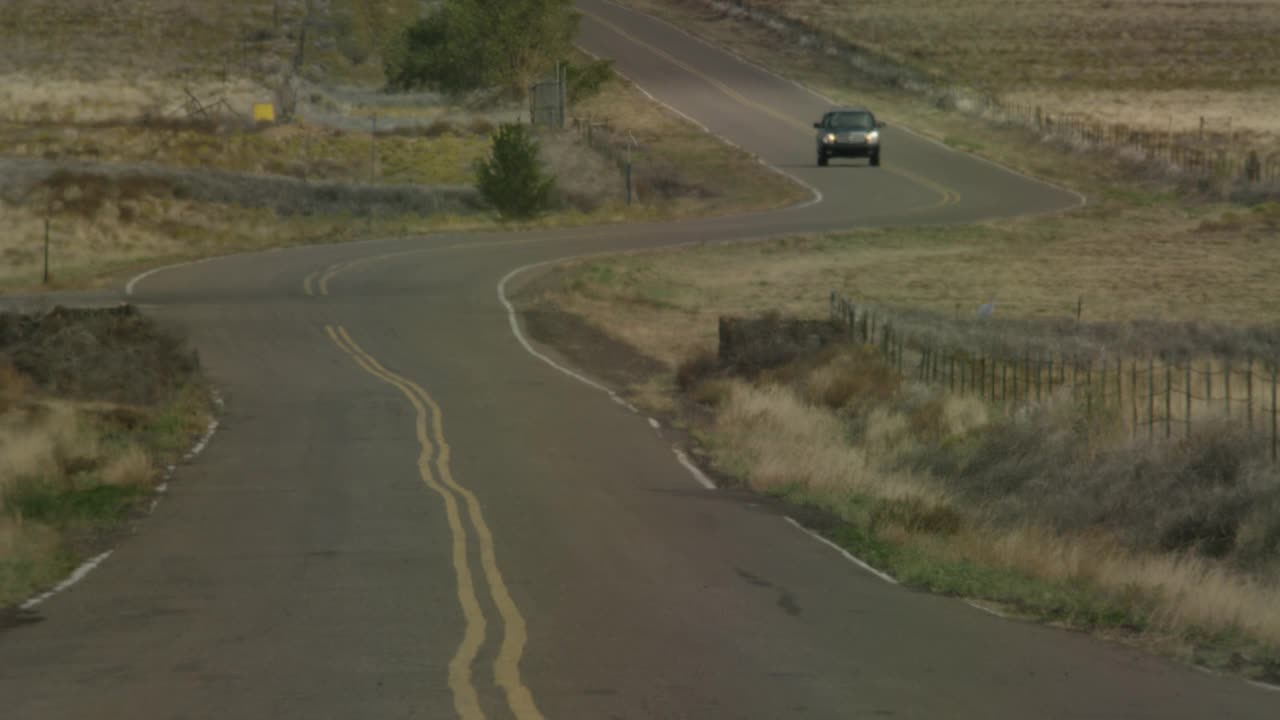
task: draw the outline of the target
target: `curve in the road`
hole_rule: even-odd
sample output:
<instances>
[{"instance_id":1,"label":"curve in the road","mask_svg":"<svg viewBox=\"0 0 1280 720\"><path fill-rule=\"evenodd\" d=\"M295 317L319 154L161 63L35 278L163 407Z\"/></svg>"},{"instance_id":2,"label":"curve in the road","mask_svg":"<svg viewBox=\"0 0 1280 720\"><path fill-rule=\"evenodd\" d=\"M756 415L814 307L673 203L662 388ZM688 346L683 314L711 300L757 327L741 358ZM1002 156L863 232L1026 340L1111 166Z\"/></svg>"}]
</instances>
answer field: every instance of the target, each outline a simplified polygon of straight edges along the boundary
<instances>
[{"instance_id":1,"label":"curve in the road","mask_svg":"<svg viewBox=\"0 0 1280 720\"><path fill-rule=\"evenodd\" d=\"M535 232L450 234L236 256L155 272L128 284L132 297L163 319L186 328L227 401L223 428L199 462L187 466L137 540L126 541L87 581L39 606L47 621L0 633L0 691L6 718L441 717L686 718L1129 718L1276 717L1276 698L1231 679L1211 677L1139 652L1038 626L1008 622L950 600L911 592L849 566L748 492L693 486L663 432L599 392L610 390L525 338L501 289L520 281L522 268L582 254L902 223L954 223L1072 208L1080 197L896 128L886 128L886 173L859 166L812 168L812 136L800 127L828 104L807 90L663 23L602 0L581 0L583 49L615 60L619 70L661 102L817 190L823 201L774 212L681 222Z\"/></svg>"}]
</instances>

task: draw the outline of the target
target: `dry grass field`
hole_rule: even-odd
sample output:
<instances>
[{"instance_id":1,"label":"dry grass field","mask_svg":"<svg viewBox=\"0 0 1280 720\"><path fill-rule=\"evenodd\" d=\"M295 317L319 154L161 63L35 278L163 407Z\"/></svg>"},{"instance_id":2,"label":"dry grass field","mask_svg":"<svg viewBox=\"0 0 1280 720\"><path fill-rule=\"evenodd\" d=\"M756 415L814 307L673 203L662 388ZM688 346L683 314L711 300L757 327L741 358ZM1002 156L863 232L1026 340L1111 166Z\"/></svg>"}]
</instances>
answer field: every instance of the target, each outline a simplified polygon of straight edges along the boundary
<instances>
[{"instance_id":1,"label":"dry grass field","mask_svg":"<svg viewBox=\"0 0 1280 720\"><path fill-rule=\"evenodd\" d=\"M519 104L480 108L429 93L390 95L379 91L383 82L379 50L411 19L419 4L408 0L314 2L315 22L301 43L300 30L307 5L303 0L238 0L224 4L191 0L128 0L107 4L76 0L30 0L0 5L0 170L6 173L0 188L0 292L30 288L41 279L45 217L51 219L52 286L65 287L107 279L152 263L275 246L366 237L371 233L407 234L493 225L497 219L477 205L407 203L378 208L371 226L365 209L348 202L243 202L238 193L194 197L172 177L193 179L210 171L239 174L219 180L276 195L282 178L340 185L343 196L365 196L362 186L410 187L471 186L476 162L486 156L493 125L521 113ZM641 142L635 160L638 203L627 207L622 173L614 158L590 148L575 134L545 137L543 160L561 179L560 207L541 224L576 224L724 213L785 204L802 196L798 188L654 104L617 79L573 112L611 123L604 139L615 146L633 133ZM285 85L296 90L297 117L291 122L257 128L247 121L254 103L280 103ZM9 162L63 164L83 181L66 184L51 204L43 175L24 178ZM191 115L190 96L218 109L209 115Z\"/></svg>"},{"instance_id":2,"label":"dry grass field","mask_svg":"<svg viewBox=\"0 0 1280 720\"><path fill-rule=\"evenodd\" d=\"M747 4L833 32L841 38L943 80L1056 111L1076 111L1100 119L1164 129L1194 130L1204 115L1213 128L1280 133L1280 123L1274 111L1280 101L1280 4L1270 0L1094 0L1086 2L983 0L857 0L751 0Z\"/></svg>"},{"instance_id":3,"label":"dry grass field","mask_svg":"<svg viewBox=\"0 0 1280 720\"><path fill-rule=\"evenodd\" d=\"M968 226L867 229L833 236L784 238L760 243L713 245L582 261L563 277L561 303L618 337L674 367L697 351L716 346L716 318L721 314L754 314L773 309L810 317L826 316L829 290L883 306L931 311L944 317L972 317L979 305L995 299L997 316L1024 319L1072 317L1081 298L1086 322L1139 320L1218 322L1233 325L1274 323L1280 306L1273 279L1280 276L1280 249L1273 240L1280 227L1280 205L1270 203L1246 212L1226 205L1199 207L1173 214L1165 206L1122 208L1101 205L1058 218L1015 220Z\"/></svg>"}]
</instances>

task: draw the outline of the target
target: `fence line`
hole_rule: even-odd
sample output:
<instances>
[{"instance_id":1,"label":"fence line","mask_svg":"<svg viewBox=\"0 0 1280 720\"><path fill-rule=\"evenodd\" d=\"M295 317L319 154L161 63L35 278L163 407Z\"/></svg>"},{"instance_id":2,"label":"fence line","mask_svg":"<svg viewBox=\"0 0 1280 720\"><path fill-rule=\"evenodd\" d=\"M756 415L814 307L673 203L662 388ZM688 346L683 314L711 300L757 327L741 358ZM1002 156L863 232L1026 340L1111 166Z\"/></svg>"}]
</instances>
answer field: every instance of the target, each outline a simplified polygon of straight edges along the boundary
<instances>
[{"instance_id":1,"label":"fence line","mask_svg":"<svg viewBox=\"0 0 1280 720\"><path fill-rule=\"evenodd\" d=\"M1199 129L1195 131L1154 130L1121 123L1107 123L1082 117L1075 113L1047 112L1040 106L1006 102L994 97L986 97L987 112L1008 123L1022 126L1062 139L1109 147L1127 147L1139 151L1147 158L1162 162L1180 172L1199 177L1219 177L1242 181L1251 184L1267 184L1280 182L1280 151L1267 152L1252 148L1239 148L1239 136L1235 131L1217 132L1205 117L1200 118Z\"/></svg>"},{"instance_id":2,"label":"fence line","mask_svg":"<svg viewBox=\"0 0 1280 720\"><path fill-rule=\"evenodd\" d=\"M1241 420L1252 433L1269 435L1272 461L1276 461L1280 445L1277 429L1280 358L1248 358L1239 363L1224 355L1177 358L1150 354L1144 358L1122 357L1095 359L1025 348L1020 354L974 352L939 343L930 338L901 330L877 309L861 307L833 290L830 297L831 316L851 341L878 347L882 358L905 376L1011 409L1045 401L1064 392L1084 404L1086 413L1111 412L1137 437L1140 432L1153 440L1158 432L1168 439L1176 433L1188 435L1197 421L1224 419Z\"/></svg>"}]
</instances>

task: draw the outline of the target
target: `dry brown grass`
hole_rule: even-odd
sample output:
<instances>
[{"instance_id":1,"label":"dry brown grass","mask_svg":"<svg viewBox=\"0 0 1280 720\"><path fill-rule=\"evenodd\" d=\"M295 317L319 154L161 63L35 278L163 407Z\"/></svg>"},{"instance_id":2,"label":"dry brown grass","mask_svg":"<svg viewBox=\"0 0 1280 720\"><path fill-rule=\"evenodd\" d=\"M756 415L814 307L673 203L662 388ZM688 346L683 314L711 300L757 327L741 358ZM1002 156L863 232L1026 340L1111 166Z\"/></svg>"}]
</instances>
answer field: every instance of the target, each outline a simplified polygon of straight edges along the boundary
<instances>
[{"instance_id":1,"label":"dry brown grass","mask_svg":"<svg viewBox=\"0 0 1280 720\"><path fill-rule=\"evenodd\" d=\"M96 463L100 451L97 436L86 431L74 409L64 404L52 404L24 407L0 417L0 511L4 507L3 493L21 480L39 477L53 478L59 475L63 464Z\"/></svg>"},{"instance_id":2,"label":"dry brown grass","mask_svg":"<svg viewBox=\"0 0 1280 720\"><path fill-rule=\"evenodd\" d=\"M104 464L101 473L101 481L107 485L120 486L146 486L155 476L156 469L154 463L144 448L137 444L131 443L117 453Z\"/></svg>"},{"instance_id":3,"label":"dry brown grass","mask_svg":"<svg viewBox=\"0 0 1280 720\"><path fill-rule=\"evenodd\" d=\"M296 3L282 3L281 27L273 25L274 0L234 0L212 3L189 0L132 0L110 3L87 0L13 0L0 8L0 99L6 119L68 121L126 117L170 109L185 100L184 85L203 98L226 97L241 112L248 113L249 103L271 101L272 94L264 78L282 69L294 45L286 34L302 18Z\"/></svg>"},{"instance_id":4,"label":"dry brown grass","mask_svg":"<svg viewBox=\"0 0 1280 720\"><path fill-rule=\"evenodd\" d=\"M1280 607L1273 601L1280 587L1251 578L1219 564L1191 556L1156 555L1127 550L1105 536L1068 538L1029 526L1005 531L988 528L966 530L939 542L927 537L914 537L909 541L948 558L1016 571L1054 582L1096 586L1115 593L1131 593L1136 589L1160 598L1152 618L1152 630L1162 633L1179 633L1191 628L1218 633L1241 632L1280 647Z\"/></svg>"},{"instance_id":5,"label":"dry brown grass","mask_svg":"<svg viewBox=\"0 0 1280 720\"><path fill-rule=\"evenodd\" d=\"M1067 534L1052 532L1033 521L1007 528L984 518L983 507L969 504L948 490L949 480L893 468L892 459L923 441L904 414L884 407L871 410L861 431L852 435L845 423L829 411L803 400L799 390L779 385L756 386L733 380L710 432L713 454L721 469L742 478L759 491L820 498L838 512L845 503L885 502L871 516L871 524L882 537L940 558L1012 571L1051 583L1094 587L1112 595L1156 598L1149 629L1161 633L1242 633L1280 647L1280 608L1273 600L1280 586L1193 554L1158 554L1131 547L1106 530ZM944 398L942 437L961 437L987 424L986 410L976 400ZM825 383L820 374L807 378L812 385Z\"/></svg>"},{"instance_id":6,"label":"dry brown grass","mask_svg":"<svg viewBox=\"0 0 1280 720\"><path fill-rule=\"evenodd\" d=\"M892 307L929 310L942 318L971 318L978 306L995 297L998 318L1071 318L1081 297L1085 321L1124 321L1144 319L1242 324L1274 321L1276 292L1270 278L1280 275L1280 245L1265 240L1274 230L1263 224L1204 231L1204 219L1221 217L1222 208L1192 208L1175 212L1159 208L1098 209L1067 217L1006 221L966 227L929 227L862 230L835 237L796 238L739 245L711 245L584 261L569 265L556 302L674 367L700 349L714 348L718 315L754 315L773 309L809 317L826 317L828 291L835 288L852 297Z\"/></svg>"}]
</instances>

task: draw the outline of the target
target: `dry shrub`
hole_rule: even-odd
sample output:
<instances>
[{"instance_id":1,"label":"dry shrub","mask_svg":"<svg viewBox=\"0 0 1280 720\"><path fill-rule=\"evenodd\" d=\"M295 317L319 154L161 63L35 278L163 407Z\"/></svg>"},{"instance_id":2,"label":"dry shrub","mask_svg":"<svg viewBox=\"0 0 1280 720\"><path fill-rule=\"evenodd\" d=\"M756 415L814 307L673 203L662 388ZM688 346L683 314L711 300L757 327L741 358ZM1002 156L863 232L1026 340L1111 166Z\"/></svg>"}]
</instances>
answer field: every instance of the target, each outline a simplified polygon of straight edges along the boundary
<instances>
[{"instance_id":1,"label":"dry shrub","mask_svg":"<svg viewBox=\"0 0 1280 720\"><path fill-rule=\"evenodd\" d=\"M40 183L39 188L49 203L67 212L90 218L94 216L109 203L128 203L151 197L171 198L175 196L175 185L171 182L160 177L137 175L126 175L117 177L70 170L58 170Z\"/></svg>"},{"instance_id":2,"label":"dry shrub","mask_svg":"<svg viewBox=\"0 0 1280 720\"><path fill-rule=\"evenodd\" d=\"M457 130L453 124L443 119L436 119L420 132L424 137L440 137L447 134L457 134Z\"/></svg>"},{"instance_id":3,"label":"dry shrub","mask_svg":"<svg viewBox=\"0 0 1280 720\"><path fill-rule=\"evenodd\" d=\"M784 317L775 311L752 318L721 317L719 323L719 358L723 367L745 377L753 377L766 370L777 369L804 358L810 358L825 346L832 343L840 332L831 322ZM799 372L800 364L795 367L782 369L784 373Z\"/></svg>"},{"instance_id":4,"label":"dry shrub","mask_svg":"<svg viewBox=\"0 0 1280 720\"><path fill-rule=\"evenodd\" d=\"M180 338L160 328L128 305L110 309L78 310L58 308L39 316L0 314L0 351L6 352L18 370L29 377L41 392L70 398L147 405L163 400L192 378L198 370L197 358L184 348Z\"/></svg>"},{"instance_id":5,"label":"dry shrub","mask_svg":"<svg viewBox=\"0 0 1280 720\"><path fill-rule=\"evenodd\" d=\"M721 368L719 358L715 352L703 349L688 357L678 365L676 373L676 385L682 391L687 392L700 385L710 376L718 372Z\"/></svg>"},{"instance_id":6,"label":"dry shrub","mask_svg":"<svg viewBox=\"0 0 1280 720\"><path fill-rule=\"evenodd\" d=\"M791 389L776 385L756 387L736 379L730 383L727 400L717 416L714 428L723 452L722 460L758 490L769 491L798 487L813 490L856 491L879 498L894 499L917 497L941 503L942 494L922 485L906 474L880 471L871 466L865 451L848 445L846 428L839 418L826 410L804 402Z\"/></svg>"},{"instance_id":7,"label":"dry shrub","mask_svg":"<svg viewBox=\"0 0 1280 720\"><path fill-rule=\"evenodd\" d=\"M963 441L922 446L913 453L913 466L927 470L950 490L985 509L994 523L1006 526L1030 521L1066 533L1105 532L1137 550L1226 559L1243 566L1258 568L1276 564L1275 550L1280 544L1280 469L1268 460L1266 442L1235 423L1205 421L1187 437L1169 442L1133 440L1108 418L1093 416L1076 400L1060 394L1047 403L965 435Z\"/></svg>"},{"instance_id":8,"label":"dry shrub","mask_svg":"<svg viewBox=\"0 0 1280 720\"><path fill-rule=\"evenodd\" d=\"M689 199L696 200L704 200L715 197L717 193L713 190L683 177L679 171L671 170L664 172L656 168L645 168L635 172L633 179L633 184L636 194L652 204L654 199L668 203L673 201Z\"/></svg>"},{"instance_id":9,"label":"dry shrub","mask_svg":"<svg viewBox=\"0 0 1280 720\"><path fill-rule=\"evenodd\" d=\"M732 390L732 381L721 378L715 378L700 381L688 391L690 398L700 404L712 407L720 407L730 398Z\"/></svg>"},{"instance_id":10,"label":"dry shrub","mask_svg":"<svg viewBox=\"0 0 1280 720\"><path fill-rule=\"evenodd\" d=\"M472 135L489 136L494 132L495 126L489 120L482 118L475 118L468 124L467 129Z\"/></svg>"},{"instance_id":11,"label":"dry shrub","mask_svg":"<svg viewBox=\"0 0 1280 720\"><path fill-rule=\"evenodd\" d=\"M104 484L116 486L142 486L148 484L153 474L153 467L147 452L141 447L135 444L131 444L108 460L102 469L100 479Z\"/></svg>"},{"instance_id":12,"label":"dry shrub","mask_svg":"<svg viewBox=\"0 0 1280 720\"><path fill-rule=\"evenodd\" d=\"M899 392L902 382L900 374L881 361L875 350L863 346L839 345L823 351L816 356L813 366L804 377L804 392L811 401L829 408L838 410L851 405L861 406L887 403Z\"/></svg>"},{"instance_id":13,"label":"dry shrub","mask_svg":"<svg viewBox=\"0 0 1280 720\"><path fill-rule=\"evenodd\" d=\"M623 176L615 164L589 148L572 133L558 132L543 134L540 138L540 158L547 171L556 178L557 205L589 213L609 203L620 203L625 201L625 192Z\"/></svg>"},{"instance_id":14,"label":"dry shrub","mask_svg":"<svg viewBox=\"0 0 1280 720\"><path fill-rule=\"evenodd\" d=\"M6 412L14 402L21 399L30 391L30 380L16 369L7 354L0 352L0 413Z\"/></svg>"},{"instance_id":15,"label":"dry shrub","mask_svg":"<svg viewBox=\"0 0 1280 720\"><path fill-rule=\"evenodd\" d=\"M1127 549L1119 538L1101 531L1064 536L1028 524L1004 529L990 527L965 529L940 548L949 556L994 567L1007 568L1057 582L1091 584L1118 594L1132 594L1135 590L1153 595L1156 599L1153 616L1156 626L1166 630L1189 626L1217 632L1245 631L1268 642L1280 643L1280 606L1273 601L1278 588L1217 563L1185 554L1153 554Z\"/></svg>"},{"instance_id":16,"label":"dry shrub","mask_svg":"<svg viewBox=\"0 0 1280 720\"><path fill-rule=\"evenodd\" d=\"M957 509L950 504L934 499L916 495L881 502L876 505L871 515L871 526L873 530L880 531L892 527L914 533L919 533L932 536L951 536L961 531L965 526L965 519Z\"/></svg>"},{"instance_id":17,"label":"dry shrub","mask_svg":"<svg viewBox=\"0 0 1280 720\"><path fill-rule=\"evenodd\" d=\"M96 435L81 424L73 408L63 404L47 404L11 411L0 419L0 505L2 505L4 492L22 480L33 478L54 479L64 476L64 468L83 469L94 466L99 455L99 446Z\"/></svg>"}]
</instances>

